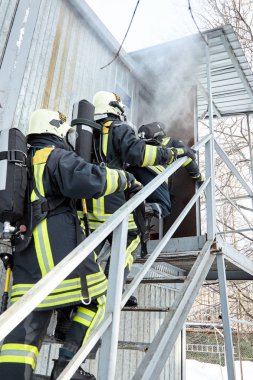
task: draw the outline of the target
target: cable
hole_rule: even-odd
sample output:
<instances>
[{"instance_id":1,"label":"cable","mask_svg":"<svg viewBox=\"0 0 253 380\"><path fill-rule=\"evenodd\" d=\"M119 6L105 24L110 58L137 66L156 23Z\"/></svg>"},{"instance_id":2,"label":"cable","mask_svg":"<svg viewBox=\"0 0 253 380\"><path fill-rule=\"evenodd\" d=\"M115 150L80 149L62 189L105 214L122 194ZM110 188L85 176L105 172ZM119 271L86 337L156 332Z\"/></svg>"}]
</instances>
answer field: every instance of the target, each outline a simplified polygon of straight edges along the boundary
<instances>
[{"instance_id":1,"label":"cable","mask_svg":"<svg viewBox=\"0 0 253 380\"><path fill-rule=\"evenodd\" d=\"M193 15L192 9L191 7L190 0L188 0L188 8L190 12L191 16L196 27L202 38L207 46L209 46L208 43L205 38L203 34L199 28L197 23Z\"/></svg>"},{"instance_id":2,"label":"cable","mask_svg":"<svg viewBox=\"0 0 253 380\"><path fill-rule=\"evenodd\" d=\"M118 58L120 52L124 42L130 29L132 23L136 12L139 4L140 2L140 0L138 0L135 8L133 13L128 27L122 42L120 46L113 59L107 64L100 68L101 69L103 69L107 67Z\"/></svg>"}]
</instances>

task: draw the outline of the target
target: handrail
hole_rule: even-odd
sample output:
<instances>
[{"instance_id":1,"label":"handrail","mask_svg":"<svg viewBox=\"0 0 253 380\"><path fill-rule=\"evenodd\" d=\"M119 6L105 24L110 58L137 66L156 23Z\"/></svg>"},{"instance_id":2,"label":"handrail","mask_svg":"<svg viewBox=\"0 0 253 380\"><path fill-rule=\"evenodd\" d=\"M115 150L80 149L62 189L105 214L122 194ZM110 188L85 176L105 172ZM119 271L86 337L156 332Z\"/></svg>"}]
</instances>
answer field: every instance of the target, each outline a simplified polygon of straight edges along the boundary
<instances>
[{"instance_id":1,"label":"handrail","mask_svg":"<svg viewBox=\"0 0 253 380\"><path fill-rule=\"evenodd\" d=\"M79 265L123 220L130 213L183 164L187 159L186 157L182 157L166 168L164 172L150 182L149 185L144 188L129 201L118 210L105 222L71 252L44 277L39 281L19 300L4 312L0 317L0 341L28 315L45 297ZM210 135L206 136L195 145L194 149L198 150L210 137Z\"/></svg>"}]
</instances>

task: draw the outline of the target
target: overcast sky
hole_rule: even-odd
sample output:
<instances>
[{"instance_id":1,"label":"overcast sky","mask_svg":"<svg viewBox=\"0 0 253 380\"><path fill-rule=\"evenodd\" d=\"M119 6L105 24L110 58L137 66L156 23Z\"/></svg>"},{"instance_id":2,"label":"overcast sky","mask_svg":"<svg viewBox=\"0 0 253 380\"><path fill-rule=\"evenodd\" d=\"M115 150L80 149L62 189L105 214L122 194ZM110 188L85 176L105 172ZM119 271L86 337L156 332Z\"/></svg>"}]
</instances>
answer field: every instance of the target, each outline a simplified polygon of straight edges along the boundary
<instances>
[{"instance_id":1,"label":"overcast sky","mask_svg":"<svg viewBox=\"0 0 253 380\"><path fill-rule=\"evenodd\" d=\"M188 7L188 0L140 0L131 28L123 46L126 51L133 51L182 37L197 32L196 27L191 17ZM123 39L131 19L134 10L138 0L85 0L88 4L103 22L117 40L121 43ZM191 0L192 10L202 0Z\"/></svg>"}]
</instances>

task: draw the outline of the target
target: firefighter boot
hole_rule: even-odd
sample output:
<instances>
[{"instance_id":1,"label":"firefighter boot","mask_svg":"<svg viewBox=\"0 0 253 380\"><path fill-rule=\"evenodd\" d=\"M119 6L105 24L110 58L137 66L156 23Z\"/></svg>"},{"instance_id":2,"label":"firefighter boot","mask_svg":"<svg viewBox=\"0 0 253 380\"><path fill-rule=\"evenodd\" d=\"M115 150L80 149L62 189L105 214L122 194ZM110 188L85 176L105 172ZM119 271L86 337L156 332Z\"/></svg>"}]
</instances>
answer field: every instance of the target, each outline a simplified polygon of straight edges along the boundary
<instances>
[{"instance_id":1,"label":"firefighter boot","mask_svg":"<svg viewBox=\"0 0 253 380\"><path fill-rule=\"evenodd\" d=\"M56 380L67 365L68 364L70 360L65 358L60 357L56 360L55 361L54 366L51 375L51 380ZM91 374L86 372L80 367L79 367L71 378L73 380L96 380L95 376Z\"/></svg>"}]
</instances>

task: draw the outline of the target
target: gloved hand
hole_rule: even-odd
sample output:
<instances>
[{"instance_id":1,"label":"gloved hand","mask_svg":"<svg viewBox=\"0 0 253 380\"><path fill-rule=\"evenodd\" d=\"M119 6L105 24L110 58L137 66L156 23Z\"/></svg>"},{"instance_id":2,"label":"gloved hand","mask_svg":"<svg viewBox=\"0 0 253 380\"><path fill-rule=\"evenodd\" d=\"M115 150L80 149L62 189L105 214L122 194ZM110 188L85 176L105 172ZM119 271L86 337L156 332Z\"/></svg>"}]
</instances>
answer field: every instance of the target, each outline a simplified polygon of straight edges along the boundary
<instances>
[{"instance_id":1,"label":"gloved hand","mask_svg":"<svg viewBox=\"0 0 253 380\"><path fill-rule=\"evenodd\" d=\"M198 188L205 182L205 178L200 172L199 175L194 177L193 178L193 179L195 182Z\"/></svg>"},{"instance_id":2,"label":"gloved hand","mask_svg":"<svg viewBox=\"0 0 253 380\"><path fill-rule=\"evenodd\" d=\"M160 205L157 203L146 203L145 206L145 212L148 218L149 217L153 217L160 218L161 216L162 211Z\"/></svg>"},{"instance_id":3,"label":"gloved hand","mask_svg":"<svg viewBox=\"0 0 253 380\"><path fill-rule=\"evenodd\" d=\"M196 151L194 149L184 146L186 147L175 148L171 148L172 151L173 149L174 155L174 160L178 158L180 158L186 156L194 160L196 159Z\"/></svg>"},{"instance_id":4,"label":"gloved hand","mask_svg":"<svg viewBox=\"0 0 253 380\"><path fill-rule=\"evenodd\" d=\"M138 181L136 179L132 173L126 172L125 171L125 175L127 179L127 187L125 187L125 192L128 198L132 197L135 194L143 188L142 184Z\"/></svg>"}]
</instances>

